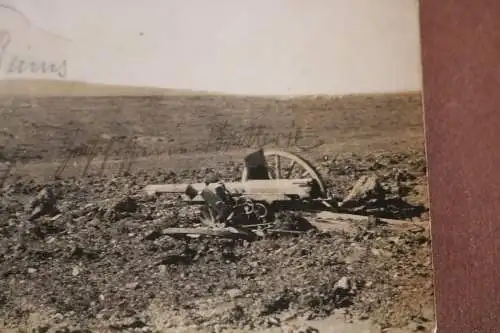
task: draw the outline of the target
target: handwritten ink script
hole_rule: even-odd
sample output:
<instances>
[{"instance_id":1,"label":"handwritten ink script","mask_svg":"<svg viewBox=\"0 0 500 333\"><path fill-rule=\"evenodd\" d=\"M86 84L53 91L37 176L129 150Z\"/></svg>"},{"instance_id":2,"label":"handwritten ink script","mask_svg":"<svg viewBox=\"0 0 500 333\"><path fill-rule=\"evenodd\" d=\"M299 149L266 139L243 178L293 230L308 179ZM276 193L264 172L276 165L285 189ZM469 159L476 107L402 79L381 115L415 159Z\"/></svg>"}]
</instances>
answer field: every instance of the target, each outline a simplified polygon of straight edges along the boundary
<instances>
[{"instance_id":1,"label":"handwritten ink script","mask_svg":"<svg viewBox=\"0 0 500 333\"><path fill-rule=\"evenodd\" d=\"M322 146L325 142L313 136L307 135L307 131L296 125L295 121L284 127L292 129L291 130L278 134L268 132L264 126L251 126L246 128L242 131L237 131L231 128L231 124L227 121L210 128L210 136L216 143L217 151L226 151L231 148L239 147L256 148L264 147L270 145L278 147L296 148L301 151L308 151Z\"/></svg>"},{"instance_id":2,"label":"handwritten ink script","mask_svg":"<svg viewBox=\"0 0 500 333\"><path fill-rule=\"evenodd\" d=\"M90 175L91 171L92 162L96 162L97 158L101 156L100 163L94 163L94 175L99 176L103 175L110 163L109 158L113 150L117 157L118 169L112 168L120 175L129 174L138 154L139 156L135 138L119 137L113 137L104 139L96 137L82 144L76 145L67 149L64 157L57 165L53 174L53 179L61 179L64 171L71 167L76 167L76 173L80 172L81 178ZM19 149L16 149L11 157L7 159L5 157L6 162L0 163L0 187L1 189L9 177L13 175L16 163L19 156ZM97 166L97 173L95 173L95 166Z\"/></svg>"},{"instance_id":3,"label":"handwritten ink script","mask_svg":"<svg viewBox=\"0 0 500 333\"><path fill-rule=\"evenodd\" d=\"M121 158L118 170L118 174L125 174L130 173L133 164L138 154L137 147L137 143L134 137L127 138L127 137L122 136L120 137L112 137L108 139L103 139L99 137L90 140L86 143L69 149L66 156L56 169L54 173L54 178L56 179L60 178L62 174L71 161L75 160L79 157L83 157L85 161L84 167L82 173L82 177L88 176L92 162L102 153L102 158L97 175L102 176L106 168L110 155L113 150L116 150L116 155Z\"/></svg>"},{"instance_id":4,"label":"handwritten ink script","mask_svg":"<svg viewBox=\"0 0 500 333\"><path fill-rule=\"evenodd\" d=\"M12 41L12 37L9 31L5 30L0 30L0 71L6 74L40 74L55 75L61 78L67 78L68 66L66 59L58 62L53 62L42 59L29 59L18 54L9 52L9 47Z\"/></svg>"},{"instance_id":5,"label":"handwritten ink script","mask_svg":"<svg viewBox=\"0 0 500 333\"><path fill-rule=\"evenodd\" d=\"M107 137L97 136L85 142L66 149L66 155L57 166L53 175L54 179L60 179L67 168L75 165L80 170L83 164L83 170L79 171L82 177L89 176L92 166L97 166L97 176L102 176L110 164L109 159L112 152L117 158L119 175L130 174L132 167L142 152L136 137L115 136ZM226 151L237 146L261 148L267 145L294 147L302 151L307 151L321 146L325 143L320 140L313 138L312 142L308 142L307 137L304 130L296 126L292 126L293 130L278 135L266 133L264 127L253 126L244 131L244 135L237 136L230 128L229 121L211 128L210 133L214 138L216 151ZM14 169L17 154L15 153L0 171L0 189ZM82 130L77 130L74 138L76 143L77 136ZM213 141L210 147L214 148Z\"/></svg>"}]
</instances>

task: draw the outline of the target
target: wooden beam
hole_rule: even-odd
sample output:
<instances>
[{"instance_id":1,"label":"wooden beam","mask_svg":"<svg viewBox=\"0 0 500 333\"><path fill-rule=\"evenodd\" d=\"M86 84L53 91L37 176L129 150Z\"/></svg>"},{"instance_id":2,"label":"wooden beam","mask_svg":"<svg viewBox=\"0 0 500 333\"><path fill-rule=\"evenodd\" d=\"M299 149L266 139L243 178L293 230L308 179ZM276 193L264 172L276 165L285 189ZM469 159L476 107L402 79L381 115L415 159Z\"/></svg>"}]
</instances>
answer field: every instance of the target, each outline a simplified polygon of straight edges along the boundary
<instances>
[{"instance_id":1,"label":"wooden beam","mask_svg":"<svg viewBox=\"0 0 500 333\"><path fill-rule=\"evenodd\" d=\"M339 213L326 211L315 214L313 220L313 224L321 230L325 230L326 231L339 228L344 230L351 229L348 225L352 225L355 222L364 222L368 220L368 216ZM415 221L381 218L376 219L381 222L391 229L406 230L428 229L430 225L430 221Z\"/></svg>"},{"instance_id":2,"label":"wooden beam","mask_svg":"<svg viewBox=\"0 0 500 333\"><path fill-rule=\"evenodd\" d=\"M312 186L311 187L312 179L276 179L274 180L249 180L245 182L236 182L224 183L224 185L229 192L234 195L240 194L244 194L256 200L288 200L295 197L300 199L309 198ZM144 188L147 194L172 193L184 194L189 187L194 188L198 192L205 188L206 183L196 183L192 184L171 184L149 185ZM208 185L212 190L219 184L213 183Z\"/></svg>"}]
</instances>

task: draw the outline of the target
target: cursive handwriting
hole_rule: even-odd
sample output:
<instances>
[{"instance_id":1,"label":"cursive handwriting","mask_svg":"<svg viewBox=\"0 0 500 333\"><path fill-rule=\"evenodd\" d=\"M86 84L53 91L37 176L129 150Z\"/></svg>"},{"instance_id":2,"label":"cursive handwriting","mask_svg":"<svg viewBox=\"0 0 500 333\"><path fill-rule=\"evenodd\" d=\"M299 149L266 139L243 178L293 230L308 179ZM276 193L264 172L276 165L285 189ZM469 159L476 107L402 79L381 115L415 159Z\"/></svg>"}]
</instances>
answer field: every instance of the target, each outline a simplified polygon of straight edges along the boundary
<instances>
[{"instance_id":1,"label":"cursive handwriting","mask_svg":"<svg viewBox=\"0 0 500 333\"><path fill-rule=\"evenodd\" d=\"M97 157L101 157L100 166L97 162L98 172L94 175L102 176L108 165L110 154L114 150L119 157L118 174L122 175L130 173L132 167L138 154L135 137L128 138L124 136L110 137L106 138L100 137L95 137L82 144L72 146L66 150L66 155L57 165L53 174L53 179L61 179L65 170L71 165L81 168L82 164L81 176L86 178L90 173L90 167ZM11 177L19 156L19 149L15 149L13 155L9 158L1 158L6 161L0 164L0 187L1 189L10 175ZM77 134L82 131L78 129L75 135L75 140Z\"/></svg>"},{"instance_id":2,"label":"cursive handwriting","mask_svg":"<svg viewBox=\"0 0 500 333\"><path fill-rule=\"evenodd\" d=\"M7 74L15 73L20 74L28 73L37 74L55 74L61 78L65 78L67 75L67 64L66 59L58 63L47 62L43 60L39 61L29 61L21 58L17 56L13 56L10 61L6 71Z\"/></svg>"},{"instance_id":3,"label":"cursive handwriting","mask_svg":"<svg viewBox=\"0 0 500 333\"><path fill-rule=\"evenodd\" d=\"M112 137L105 139L101 137L96 137L88 141L87 143L73 147L67 150L67 154L66 156L57 167L54 173L54 178L59 179L66 168L72 160L78 164L77 159L83 157L85 161L84 167L82 173L82 178L88 175L92 163L98 156L102 157L100 166L99 166L97 175L102 176L105 170L111 153L113 149L118 150L117 153L121 160L119 165L118 174L125 174L130 173L133 164L137 156L136 145L136 141L134 137L128 138L124 136L120 136L118 137Z\"/></svg>"},{"instance_id":4,"label":"cursive handwriting","mask_svg":"<svg viewBox=\"0 0 500 333\"><path fill-rule=\"evenodd\" d=\"M224 151L237 146L251 148L258 148L270 145L276 146L296 148L301 151L308 151L319 147L323 145L324 141L310 136L308 138L304 129L296 125L295 120L287 127L292 130L278 134L267 132L265 126L257 126L253 125L242 130L240 136L236 130L232 129L229 122L225 122L212 126L210 130L210 136L215 140L215 144L217 151Z\"/></svg>"},{"instance_id":5,"label":"cursive handwriting","mask_svg":"<svg viewBox=\"0 0 500 333\"><path fill-rule=\"evenodd\" d=\"M71 165L79 167L83 166L80 176L84 177L90 174L91 165L100 159L100 166L97 162L97 176L102 176L109 164L109 158L112 152L118 157L118 171L119 175L129 174L139 154L139 148L136 137L116 136L107 137L97 136L81 144L75 144L82 130L77 130L71 147L67 148L65 157L57 165L53 175L54 179L60 179L67 168ZM215 136L217 150L222 151L233 148L237 145L241 147L263 147L267 145L294 147L302 151L314 149L324 144L321 140L315 139L307 144L307 138L301 128L294 126L292 131L274 135L265 132L264 127L252 126L244 130L245 134L238 137L231 133L229 123L226 122L212 127L211 134ZM11 175L16 163L17 151L4 165L0 165L0 189L7 178Z\"/></svg>"},{"instance_id":6,"label":"cursive handwriting","mask_svg":"<svg viewBox=\"0 0 500 333\"><path fill-rule=\"evenodd\" d=\"M68 66L66 59L58 62L53 62L42 59L27 59L15 54L10 56L8 56L7 52L12 40L10 32L4 30L0 32L0 70L6 74L23 74L27 73L34 74L54 74L61 78L67 78Z\"/></svg>"}]
</instances>

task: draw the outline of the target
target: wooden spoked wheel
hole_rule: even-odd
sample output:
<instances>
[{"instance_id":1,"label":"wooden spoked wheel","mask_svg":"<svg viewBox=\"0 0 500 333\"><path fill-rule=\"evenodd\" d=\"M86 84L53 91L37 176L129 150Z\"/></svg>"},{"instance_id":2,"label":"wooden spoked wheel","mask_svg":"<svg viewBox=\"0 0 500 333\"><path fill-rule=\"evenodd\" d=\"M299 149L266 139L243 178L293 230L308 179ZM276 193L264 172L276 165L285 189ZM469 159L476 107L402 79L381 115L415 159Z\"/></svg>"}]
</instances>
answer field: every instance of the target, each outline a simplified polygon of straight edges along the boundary
<instances>
[{"instance_id":1,"label":"wooden spoked wheel","mask_svg":"<svg viewBox=\"0 0 500 333\"><path fill-rule=\"evenodd\" d=\"M326 197L327 192L325 183L318 172L310 163L299 156L292 153L279 150L269 149L264 149L263 153L266 159L266 163L268 167L268 175L270 179L297 179L312 178L317 184L317 191L320 197ZM241 181L244 182L248 180L247 170L243 169Z\"/></svg>"}]
</instances>

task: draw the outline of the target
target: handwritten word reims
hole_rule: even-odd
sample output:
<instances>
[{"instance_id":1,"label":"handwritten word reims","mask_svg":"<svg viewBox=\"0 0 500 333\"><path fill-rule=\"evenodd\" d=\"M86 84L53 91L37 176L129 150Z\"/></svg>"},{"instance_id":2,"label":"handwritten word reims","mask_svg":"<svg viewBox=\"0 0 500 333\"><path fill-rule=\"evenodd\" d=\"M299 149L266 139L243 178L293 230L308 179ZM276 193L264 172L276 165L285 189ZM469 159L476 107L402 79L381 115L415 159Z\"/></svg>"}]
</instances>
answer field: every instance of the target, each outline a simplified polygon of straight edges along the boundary
<instances>
[{"instance_id":1,"label":"handwritten word reims","mask_svg":"<svg viewBox=\"0 0 500 333\"><path fill-rule=\"evenodd\" d=\"M0 30L0 70L6 74L41 74L56 75L61 78L66 78L68 69L67 61L63 60L58 62L52 62L42 59L28 59L16 54L8 54L9 49L12 39L10 31Z\"/></svg>"}]
</instances>

